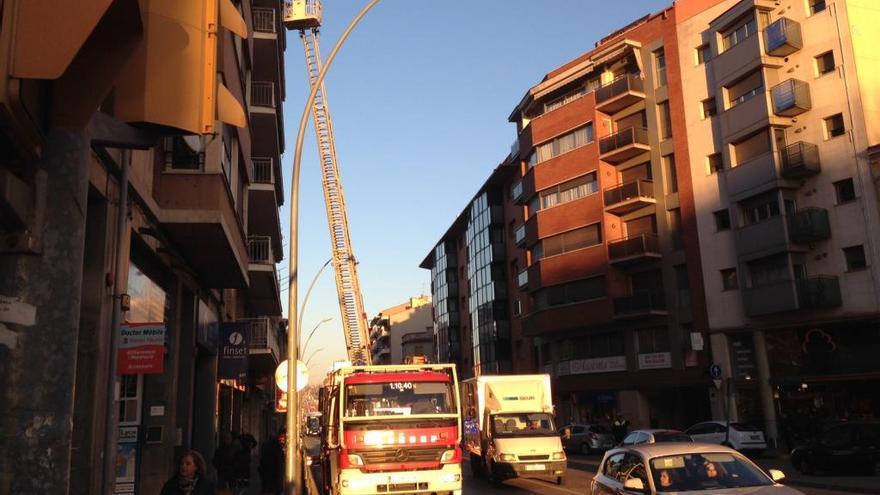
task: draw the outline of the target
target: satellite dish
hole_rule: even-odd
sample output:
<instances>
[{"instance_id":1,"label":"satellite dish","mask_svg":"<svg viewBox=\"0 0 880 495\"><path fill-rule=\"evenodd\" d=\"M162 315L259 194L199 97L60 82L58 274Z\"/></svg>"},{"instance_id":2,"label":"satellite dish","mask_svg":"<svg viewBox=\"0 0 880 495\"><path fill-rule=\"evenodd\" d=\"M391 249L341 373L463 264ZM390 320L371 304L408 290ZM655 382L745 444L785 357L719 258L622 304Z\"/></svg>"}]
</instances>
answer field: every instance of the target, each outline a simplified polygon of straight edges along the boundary
<instances>
[{"instance_id":1,"label":"satellite dish","mask_svg":"<svg viewBox=\"0 0 880 495\"><path fill-rule=\"evenodd\" d=\"M203 151L203 141L201 136L197 135L187 135L182 137L183 140L194 152L199 153Z\"/></svg>"},{"instance_id":2,"label":"satellite dish","mask_svg":"<svg viewBox=\"0 0 880 495\"><path fill-rule=\"evenodd\" d=\"M287 392L288 384L288 360L285 360L276 368L275 377L276 386L283 392ZM303 362L298 360L297 363L297 385L298 391L303 390L308 383L309 376L307 368Z\"/></svg>"}]
</instances>

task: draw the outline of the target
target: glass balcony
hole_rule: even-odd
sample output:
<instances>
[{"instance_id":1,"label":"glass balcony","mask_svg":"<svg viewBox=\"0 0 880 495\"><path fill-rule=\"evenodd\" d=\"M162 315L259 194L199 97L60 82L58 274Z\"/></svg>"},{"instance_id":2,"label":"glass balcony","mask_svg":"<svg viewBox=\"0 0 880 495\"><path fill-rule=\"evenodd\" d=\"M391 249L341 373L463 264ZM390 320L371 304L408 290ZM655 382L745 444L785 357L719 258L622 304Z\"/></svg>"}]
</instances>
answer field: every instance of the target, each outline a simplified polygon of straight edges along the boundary
<instances>
[{"instance_id":1,"label":"glass balcony","mask_svg":"<svg viewBox=\"0 0 880 495\"><path fill-rule=\"evenodd\" d=\"M514 236L515 242L517 246L521 246L525 241L526 233L525 224L521 224L514 232Z\"/></svg>"},{"instance_id":2,"label":"glass balcony","mask_svg":"<svg viewBox=\"0 0 880 495\"><path fill-rule=\"evenodd\" d=\"M629 266L645 262L651 262L657 260L662 256L660 251L659 240L657 234L639 234L641 235L630 236L614 241L608 242L609 260L610 264Z\"/></svg>"},{"instance_id":3,"label":"glass balcony","mask_svg":"<svg viewBox=\"0 0 880 495\"><path fill-rule=\"evenodd\" d=\"M787 146L781 150L781 174L784 178L791 179L798 179L808 177L820 173L821 169L819 155L817 146L813 144L800 141Z\"/></svg>"},{"instance_id":4,"label":"glass balcony","mask_svg":"<svg viewBox=\"0 0 880 495\"><path fill-rule=\"evenodd\" d=\"M806 208L795 212L797 213L788 216L789 238L794 242L804 243L817 241L831 238L830 224L827 210L823 208Z\"/></svg>"},{"instance_id":5,"label":"glass balcony","mask_svg":"<svg viewBox=\"0 0 880 495\"><path fill-rule=\"evenodd\" d=\"M633 74L626 74L617 78L596 90L596 109L607 114L613 114L642 100L645 98L644 89L644 80Z\"/></svg>"},{"instance_id":6,"label":"glass balcony","mask_svg":"<svg viewBox=\"0 0 880 495\"><path fill-rule=\"evenodd\" d=\"M620 318L667 314L664 294L660 291L640 291L628 296L618 297L613 298L614 311L615 317Z\"/></svg>"},{"instance_id":7,"label":"glass balcony","mask_svg":"<svg viewBox=\"0 0 880 495\"><path fill-rule=\"evenodd\" d=\"M650 150L648 132L646 128L629 127L601 139L599 144L600 146L600 159L612 164L618 164L628 160Z\"/></svg>"},{"instance_id":8,"label":"glass balcony","mask_svg":"<svg viewBox=\"0 0 880 495\"><path fill-rule=\"evenodd\" d=\"M617 215L624 215L649 205L656 203L654 195L653 181L645 179L640 179L615 186L606 188L603 194L605 205L605 210L610 213Z\"/></svg>"},{"instance_id":9,"label":"glass balcony","mask_svg":"<svg viewBox=\"0 0 880 495\"><path fill-rule=\"evenodd\" d=\"M765 50L768 55L777 56L786 56L802 48L803 44L801 32L800 24L786 17L782 17L765 28L764 32Z\"/></svg>"},{"instance_id":10,"label":"glass balcony","mask_svg":"<svg viewBox=\"0 0 880 495\"><path fill-rule=\"evenodd\" d=\"M797 280L797 291L799 306L802 309L816 309L838 307L842 305L842 301L838 277L835 276L820 275Z\"/></svg>"},{"instance_id":11,"label":"glass balcony","mask_svg":"<svg viewBox=\"0 0 880 495\"><path fill-rule=\"evenodd\" d=\"M511 199L518 204L522 204L523 188L521 180L517 182L513 184L510 191Z\"/></svg>"},{"instance_id":12,"label":"glass balcony","mask_svg":"<svg viewBox=\"0 0 880 495\"><path fill-rule=\"evenodd\" d=\"M518 275L518 286L521 288L526 287L528 284L529 277L528 276L528 270L522 270Z\"/></svg>"},{"instance_id":13,"label":"glass balcony","mask_svg":"<svg viewBox=\"0 0 880 495\"><path fill-rule=\"evenodd\" d=\"M771 90L773 111L776 115L790 117L799 115L811 109L811 100L809 86L806 82L795 79L789 79L775 86Z\"/></svg>"}]
</instances>

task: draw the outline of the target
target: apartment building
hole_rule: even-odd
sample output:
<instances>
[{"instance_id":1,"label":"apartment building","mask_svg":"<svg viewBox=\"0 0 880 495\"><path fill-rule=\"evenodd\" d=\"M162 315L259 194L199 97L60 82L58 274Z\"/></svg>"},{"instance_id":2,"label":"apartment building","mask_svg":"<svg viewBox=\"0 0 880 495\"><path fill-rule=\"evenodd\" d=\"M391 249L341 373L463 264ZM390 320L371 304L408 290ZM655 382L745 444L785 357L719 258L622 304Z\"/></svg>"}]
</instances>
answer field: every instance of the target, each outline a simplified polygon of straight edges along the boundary
<instances>
[{"instance_id":1,"label":"apartment building","mask_svg":"<svg viewBox=\"0 0 880 495\"><path fill-rule=\"evenodd\" d=\"M431 305L431 298L425 294L417 297L412 297L406 302L380 311L371 321L370 328L371 356L373 364L402 364L414 356L424 356L433 361L434 345Z\"/></svg>"},{"instance_id":2,"label":"apartment building","mask_svg":"<svg viewBox=\"0 0 880 495\"><path fill-rule=\"evenodd\" d=\"M878 201L876 187L878 169L871 160L871 149L878 144L876 114L876 59L873 50L880 38L872 26L880 19L874 3L855 1L721 1L678 22L678 41L685 101L683 118L686 123L700 246L705 255L701 258L714 360L721 365L725 381L714 407L719 418L727 406L732 419L761 421L772 440L784 435L789 442L829 420L875 416L880 404L880 370L874 357L880 349L878 318Z\"/></svg>"},{"instance_id":3,"label":"apartment building","mask_svg":"<svg viewBox=\"0 0 880 495\"><path fill-rule=\"evenodd\" d=\"M71 131L52 128L40 159L15 154L15 141L4 135L0 172L5 186L0 197L0 234L5 238L30 238L36 225L42 239L3 252L0 265L3 292L38 315L28 321L0 314L4 338L0 346L1 378L0 484L16 493L102 493L108 483L120 492L157 493L177 468L175 461L184 450L195 449L210 461L222 430L266 440L283 425L283 416L275 413L274 371L286 352L286 324L282 319L277 264L283 257L278 209L284 201L279 158L284 146L282 122L284 31L281 24L282 1L246 0L229 4L217 40L216 70L223 88L244 113L239 127L217 118L213 135L186 135L177 130L125 125L115 118L130 101L120 90L110 91L86 127ZM110 336L120 325L150 324L163 336L153 362L143 374L111 366ZM119 401L117 443L108 454L104 447L115 423L107 418L107 392L116 382ZM112 7L109 12L121 26L152 14ZM122 69L118 81L141 78L134 55ZM118 455L115 481L102 476L103 458ZM239 16L246 36L240 37L229 28ZM225 351L231 344L240 359L230 362ZM126 335L119 336L119 345L127 347ZM53 104L70 107L76 99ZM151 31L132 45L148 41ZM98 79L108 89L115 83ZM9 207L32 204L34 209ZM29 427L34 435L21 435Z\"/></svg>"}]
</instances>

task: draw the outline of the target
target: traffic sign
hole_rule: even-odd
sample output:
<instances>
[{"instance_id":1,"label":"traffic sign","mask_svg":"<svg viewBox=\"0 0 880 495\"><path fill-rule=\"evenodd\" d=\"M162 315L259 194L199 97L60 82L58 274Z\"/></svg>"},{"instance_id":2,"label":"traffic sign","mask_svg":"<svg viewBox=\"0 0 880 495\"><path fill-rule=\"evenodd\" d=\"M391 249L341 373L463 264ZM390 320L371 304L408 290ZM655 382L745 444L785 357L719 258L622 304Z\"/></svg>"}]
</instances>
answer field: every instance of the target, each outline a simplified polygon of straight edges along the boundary
<instances>
[{"instance_id":1,"label":"traffic sign","mask_svg":"<svg viewBox=\"0 0 880 495\"><path fill-rule=\"evenodd\" d=\"M721 378L722 372L720 365L716 364L712 364L709 368L709 373L712 379L716 380Z\"/></svg>"}]
</instances>

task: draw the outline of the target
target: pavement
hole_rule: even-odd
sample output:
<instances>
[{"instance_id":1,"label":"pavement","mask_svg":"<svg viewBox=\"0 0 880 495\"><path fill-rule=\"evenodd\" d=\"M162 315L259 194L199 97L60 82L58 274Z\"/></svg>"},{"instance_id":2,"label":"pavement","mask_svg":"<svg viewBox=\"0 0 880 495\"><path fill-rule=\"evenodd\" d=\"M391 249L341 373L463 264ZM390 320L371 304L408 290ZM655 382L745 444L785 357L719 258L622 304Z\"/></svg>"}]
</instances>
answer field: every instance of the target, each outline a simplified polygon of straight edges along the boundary
<instances>
[{"instance_id":1,"label":"pavement","mask_svg":"<svg viewBox=\"0 0 880 495\"><path fill-rule=\"evenodd\" d=\"M832 490L836 492L863 494L875 494L880 495L880 477L867 475L803 475L793 468L788 455L770 456L750 459L765 470L777 469L783 472L787 477L781 482L787 485ZM572 468L596 472L602 456L589 456L569 455L568 466Z\"/></svg>"}]
</instances>

